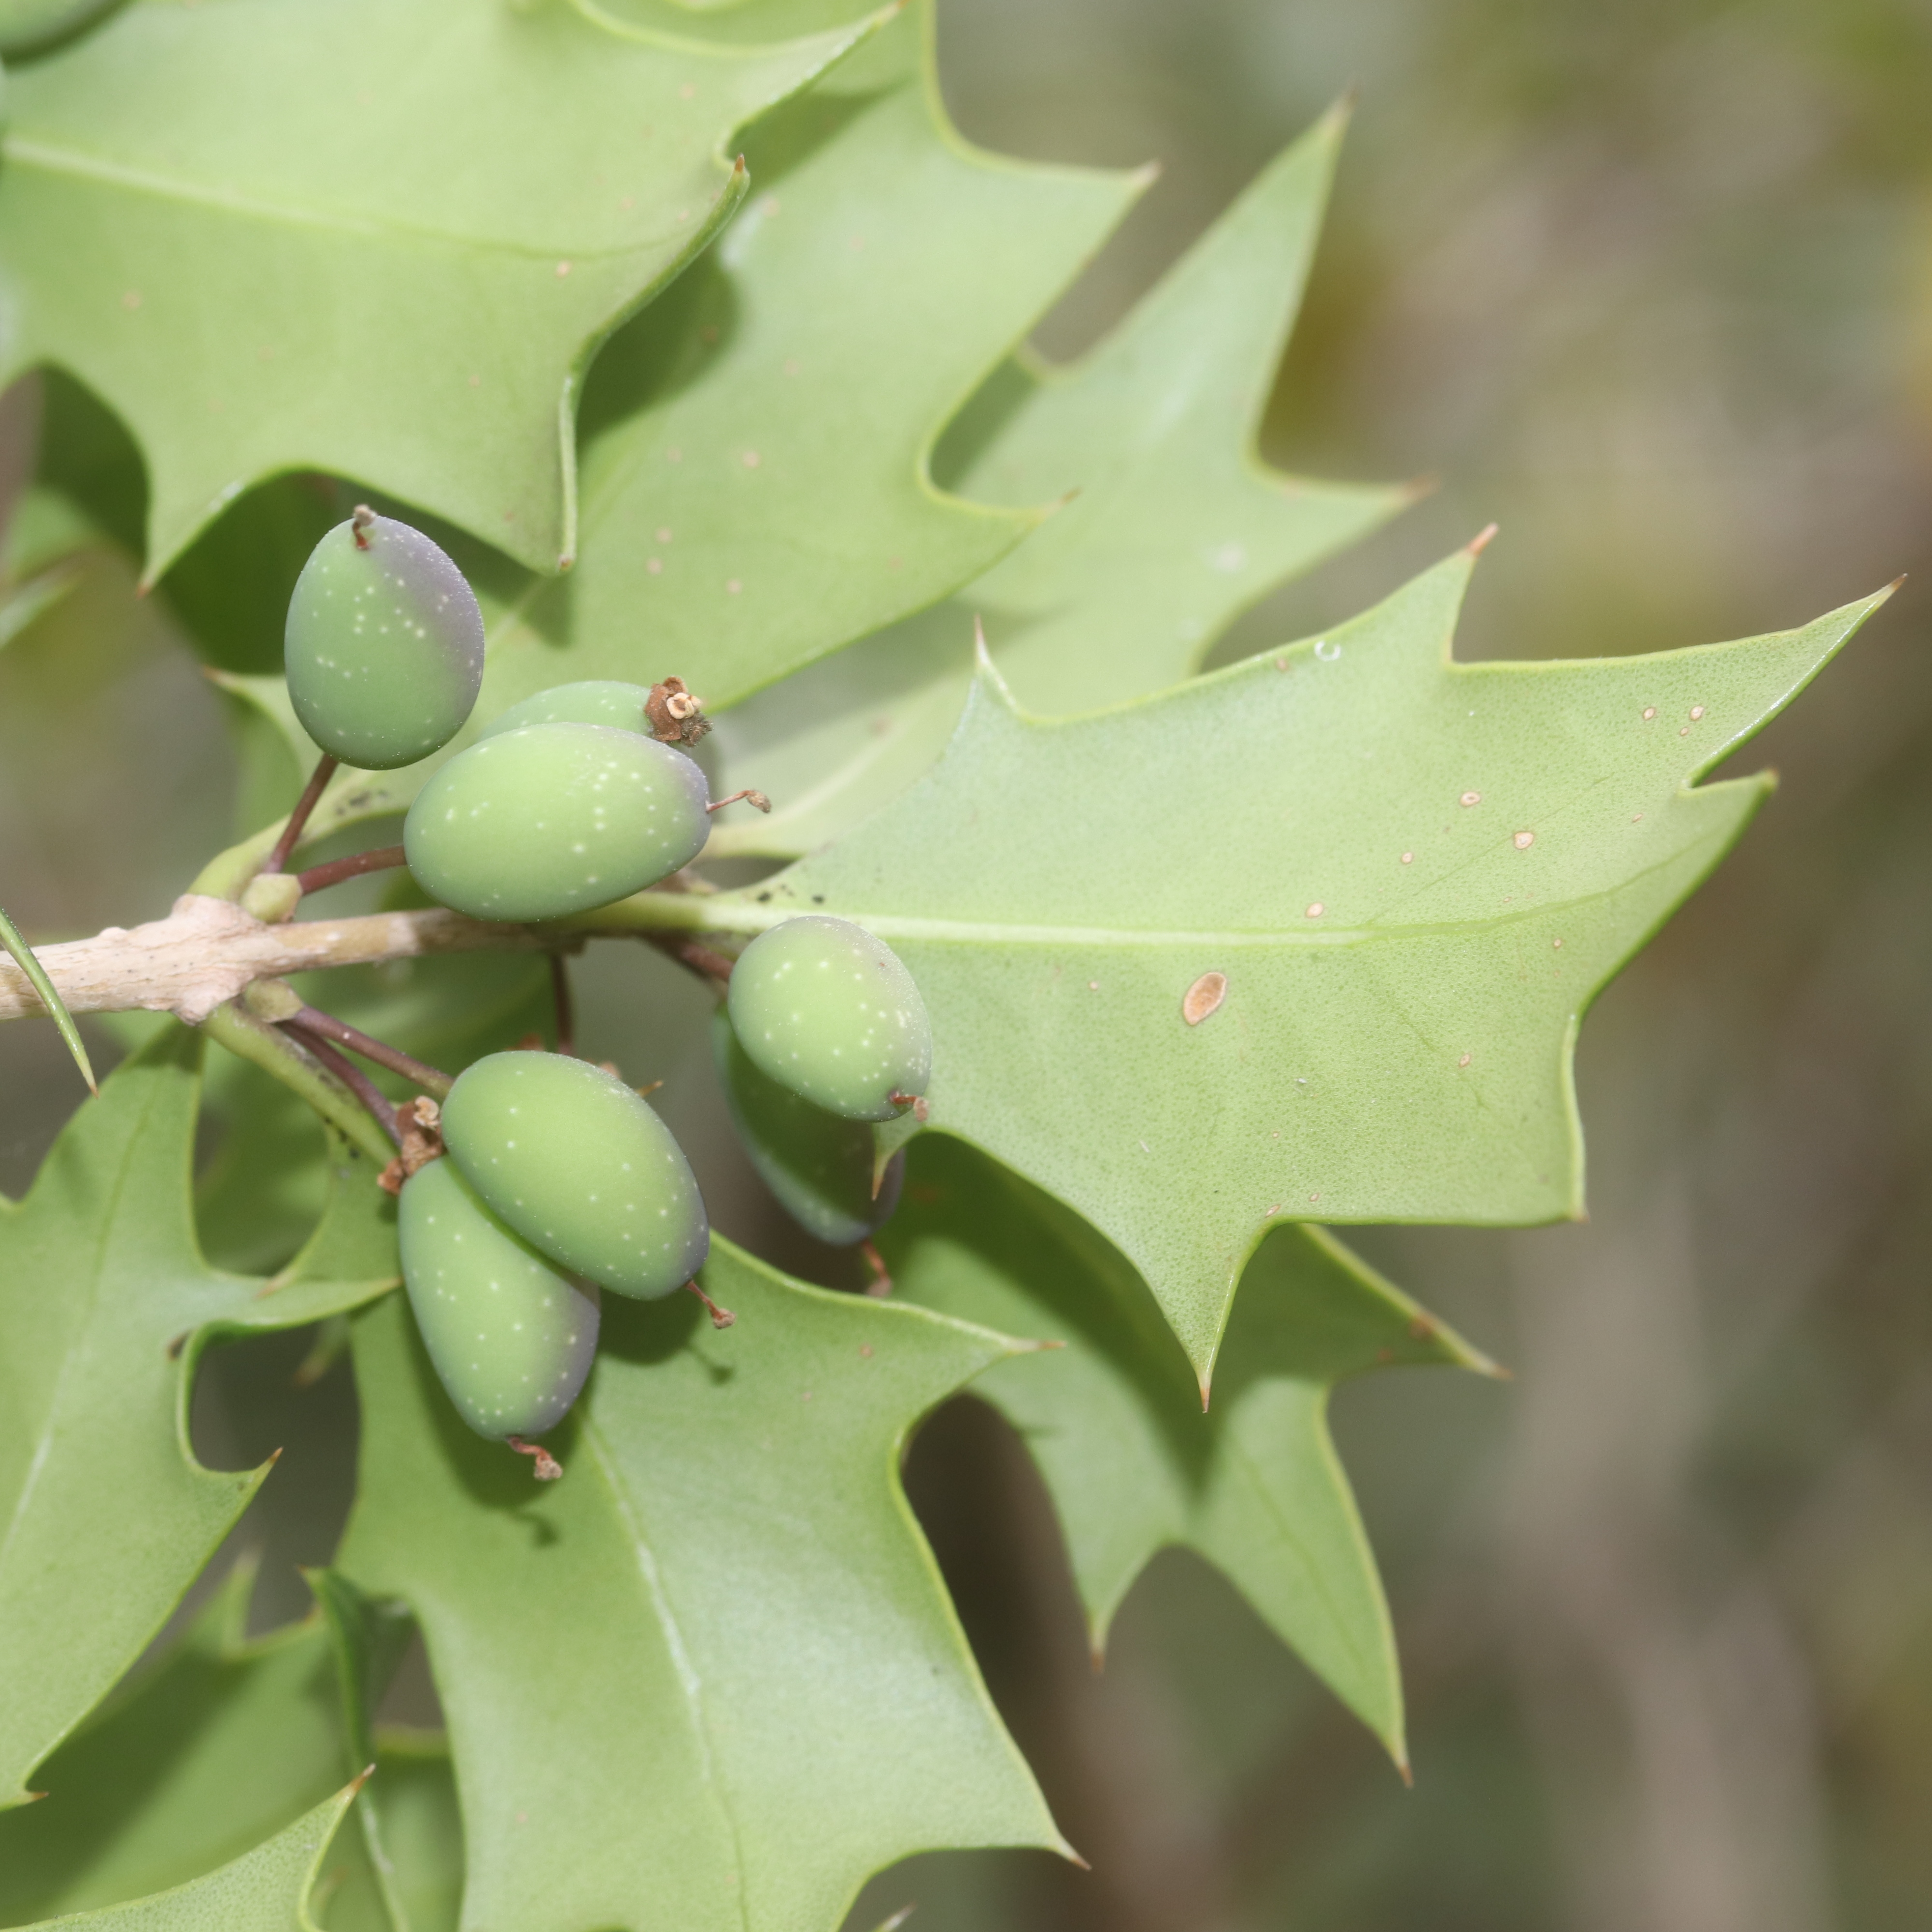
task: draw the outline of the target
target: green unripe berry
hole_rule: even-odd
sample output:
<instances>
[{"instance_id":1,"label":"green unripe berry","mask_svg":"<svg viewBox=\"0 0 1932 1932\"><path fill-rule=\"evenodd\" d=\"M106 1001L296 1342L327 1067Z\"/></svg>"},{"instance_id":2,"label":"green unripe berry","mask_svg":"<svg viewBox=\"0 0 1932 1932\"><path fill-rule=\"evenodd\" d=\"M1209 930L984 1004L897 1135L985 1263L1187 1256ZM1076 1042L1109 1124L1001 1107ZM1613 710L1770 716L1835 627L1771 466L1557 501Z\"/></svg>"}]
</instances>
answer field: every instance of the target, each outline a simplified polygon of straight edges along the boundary
<instances>
[{"instance_id":1,"label":"green unripe berry","mask_svg":"<svg viewBox=\"0 0 1932 1932\"><path fill-rule=\"evenodd\" d=\"M441 903L478 918L515 920L553 919L603 905L655 883L694 859L709 836L707 783L700 768L683 754L638 734L583 723L529 724L480 741L444 764L419 793L405 820L404 846L411 873Z\"/></svg>"},{"instance_id":2,"label":"green unripe berry","mask_svg":"<svg viewBox=\"0 0 1932 1932\"><path fill-rule=\"evenodd\" d=\"M930 1076L932 1034L926 1006L910 974L887 946L860 927L836 917L810 914L784 921L754 939L733 968L728 1006L733 1026L748 1055L772 1079L824 1109L858 1120L885 1120L902 1111L892 1096L922 1095Z\"/></svg>"},{"instance_id":3,"label":"green unripe berry","mask_svg":"<svg viewBox=\"0 0 1932 1932\"><path fill-rule=\"evenodd\" d=\"M875 1139L872 1124L826 1112L772 1079L754 1064L737 1040L725 1012L719 1010L713 1022L713 1045L732 1114L753 1166L782 1206L809 1234L830 1245L845 1247L867 1238L890 1217L898 1202L904 1168L903 1153L892 1156L874 1193Z\"/></svg>"},{"instance_id":4,"label":"green unripe berry","mask_svg":"<svg viewBox=\"0 0 1932 1932\"><path fill-rule=\"evenodd\" d=\"M460 1074L442 1107L441 1129L448 1154L490 1208L556 1264L617 1292L648 1299L670 1293L692 1279L709 1252L709 1222L694 1178L676 1142L653 1111L618 1078L587 1062L562 1055L520 1050L490 1054Z\"/></svg>"},{"instance_id":5,"label":"green unripe berry","mask_svg":"<svg viewBox=\"0 0 1932 1932\"><path fill-rule=\"evenodd\" d=\"M541 1434L560 1420L580 1393L593 1360L599 1324L598 1292L560 1273L487 1208L448 1160L436 1160L422 1168L403 1184L398 1225L403 1270L412 1311L439 1378L463 1418L476 1432L489 1438Z\"/></svg>"},{"instance_id":6,"label":"green unripe berry","mask_svg":"<svg viewBox=\"0 0 1932 1932\"><path fill-rule=\"evenodd\" d=\"M619 680L586 680L544 690L508 708L482 729L485 738L529 724L549 723L591 724L650 735L644 708L650 694L649 688Z\"/></svg>"},{"instance_id":7,"label":"green unripe berry","mask_svg":"<svg viewBox=\"0 0 1932 1932\"><path fill-rule=\"evenodd\" d=\"M433 541L406 524L362 512L322 538L300 574L288 608L284 662L291 702L304 728L322 751L358 769L386 770L410 764L441 748L460 729L475 704L484 669L484 632L478 602L457 566Z\"/></svg>"}]
</instances>

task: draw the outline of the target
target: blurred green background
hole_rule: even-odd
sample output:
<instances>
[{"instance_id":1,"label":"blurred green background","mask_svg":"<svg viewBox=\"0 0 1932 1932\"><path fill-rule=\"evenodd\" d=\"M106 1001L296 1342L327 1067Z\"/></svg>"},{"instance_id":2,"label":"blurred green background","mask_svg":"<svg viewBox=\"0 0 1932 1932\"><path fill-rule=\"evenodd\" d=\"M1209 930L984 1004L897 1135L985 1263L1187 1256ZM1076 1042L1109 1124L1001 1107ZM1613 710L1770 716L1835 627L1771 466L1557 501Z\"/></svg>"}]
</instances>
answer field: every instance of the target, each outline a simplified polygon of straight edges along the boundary
<instances>
[{"instance_id":1,"label":"blurred green background","mask_svg":"<svg viewBox=\"0 0 1932 1932\"><path fill-rule=\"evenodd\" d=\"M1892 1932L1932 1922L1932 635L1922 581L1932 559L1932 8L1922 0L941 0L941 64L952 110L972 139L1036 158L1164 166L1162 179L1040 340L1066 356L1102 332L1271 154L1352 86L1360 90L1329 230L1263 439L1279 464L1360 479L1434 476L1441 487L1394 527L1244 619L1230 652L1306 633L1359 608L1496 518L1459 647L1466 658L1647 651L1796 624L1908 571L1918 576L1745 759L1784 781L1740 850L1603 1001L1585 1030L1579 1078L1591 1150L1591 1222L1537 1232L1369 1230L1370 1257L1515 1370L1513 1384L1406 1371L1343 1390L1336 1430L1387 1575L1412 1697L1412 1792L1213 1574L1168 1556L1129 1600L1105 1673L1092 1672L1051 1516L1018 1445L970 1400L936 1418L914 1450L910 1480L994 1690L1090 1873L1025 1854L915 1859L871 1887L852 1922L862 1931L913 1900L923 1932ZM157 914L226 830L232 769L219 699L117 565L103 562L0 655L0 898L40 939ZM584 973L585 1043L656 1078L735 1232L758 1220L703 1083L702 1028L679 1032L670 971L624 956ZM217 1366L196 1420L205 1452L230 1462L319 1432L353 1406L340 1370L291 1394L296 1342ZM17 1192L77 1090L50 1028L0 1028L0 1186ZM249 1536L268 1544L263 1615L301 1613L290 1563L326 1556L346 1472L323 1450L290 1456Z\"/></svg>"}]
</instances>

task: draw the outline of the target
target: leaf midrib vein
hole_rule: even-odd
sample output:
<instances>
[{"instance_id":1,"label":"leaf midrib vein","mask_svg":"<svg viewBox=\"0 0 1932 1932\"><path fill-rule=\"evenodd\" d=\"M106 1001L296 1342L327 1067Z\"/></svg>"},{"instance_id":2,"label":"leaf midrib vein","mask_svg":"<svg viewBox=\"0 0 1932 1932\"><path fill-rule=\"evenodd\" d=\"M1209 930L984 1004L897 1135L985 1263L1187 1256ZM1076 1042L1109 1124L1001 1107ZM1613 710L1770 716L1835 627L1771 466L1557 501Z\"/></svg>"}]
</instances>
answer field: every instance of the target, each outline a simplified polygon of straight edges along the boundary
<instances>
[{"instance_id":1,"label":"leaf midrib vein","mask_svg":"<svg viewBox=\"0 0 1932 1932\"><path fill-rule=\"evenodd\" d=\"M1138 949L1209 946L1223 950L1318 949L1472 937L1589 908L1625 893L1651 876L1678 864L1705 839L1700 839L1594 892L1478 920L1300 931L1289 929L1126 928L928 919L854 908L829 892L820 900L791 896L783 904L760 904L700 899L680 918L663 923L728 932L758 932L808 912L837 912L886 940L994 945L1052 945Z\"/></svg>"},{"instance_id":2,"label":"leaf midrib vein","mask_svg":"<svg viewBox=\"0 0 1932 1932\"><path fill-rule=\"evenodd\" d=\"M700 1758L703 1780L730 1837L740 1880L735 1891L740 1924L750 1932L745 1850L734 1808L718 1774L702 1681L692 1659L631 1492L622 1480L595 1416L586 1418L581 1438L591 1450L626 1537L636 1556L638 1570L670 1654L670 1664L685 1697Z\"/></svg>"}]
</instances>

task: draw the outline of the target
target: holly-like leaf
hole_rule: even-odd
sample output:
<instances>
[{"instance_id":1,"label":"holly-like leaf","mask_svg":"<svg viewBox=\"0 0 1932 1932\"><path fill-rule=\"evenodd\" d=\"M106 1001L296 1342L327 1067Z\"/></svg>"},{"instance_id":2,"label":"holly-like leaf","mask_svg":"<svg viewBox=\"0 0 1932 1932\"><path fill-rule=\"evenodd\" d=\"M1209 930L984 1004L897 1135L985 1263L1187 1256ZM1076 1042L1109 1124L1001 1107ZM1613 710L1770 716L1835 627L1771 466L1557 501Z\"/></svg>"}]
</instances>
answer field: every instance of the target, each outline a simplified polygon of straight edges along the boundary
<instances>
[{"instance_id":1,"label":"holly-like leaf","mask_svg":"<svg viewBox=\"0 0 1932 1932\"><path fill-rule=\"evenodd\" d=\"M145 1896L205 1874L272 1836L337 1789L345 1774L338 1694L327 1633L317 1618L251 1640L244 1634L254 1571L242 1564L170 1651L64 1743L41 1770L45 1801L0 1814L0 1920L8 1924Z\"/></svg>"},{"instance_id":2,"label":"holly-like leaf","mask_svg":"<svg viewBox=\"0 0 1932 1932\"><path fill-rule=\"evenodd\" d=\"M428 1932L428 1925L454 1921L462 1878L460 1820L455 1822L453 1848L448 1826L455 1808L446 1750L405 1758L400 1765L382 1765L374 1719L376 1706L414 1632L412 1620L399 1603L370 1599L335 1570L307 1573L332 1641L341 1694L343 1727L352 1762L377 1765L386 1774L363 1794L358 1808L368 1892L360 1916L374 1921L380 1932ZM346 1927L347 1914L331 1912L332 1924Z\"/></svg>"},{"instance_id":3,"label":"holly-like leaf","mask_svg":"<svg viewBox=\"0 0 1932 1932\"><path fill-rule=\"evenodd\" d=\"M490 666L470 732L528 692L574 679L611 676L650 682L674 670L713 705L727 704L919 608L982 572L1040 523L1040 507L996 508L941 493L927 476L928 448L948 415L1072 280L1140 190L1141 176L1012 164L968 149L946 124L932 71L930 8L918 6L759 125L748 150L759 190L714 250L614 340L599 358L585 400L581 554L567 578L478 584L490 634ZM391 773L344 773L314 820L314 836L407 806L438 760ZM222 674L224 685L273 719L303 771L315 761L277 676ZM247 583L244 571L209 569L196 552L196 580ZM939 742L958 711L958 692L948 689ZM223 527L209 560L244 534ZM310 515L317 532L335 510L320 507Z\"/></svg>"},{"instance_id":4,"label":"holly-like leaf","mask_svg":"<svg viewBox=\"0 0 1932 1932\"><path fill-rule=\"evenodd\" d=\"M1335 112L1269 166L1110 335L1079 362L1055 368L1026 352L1006 364L948 434L948 484L972 500L1017 506L1068 498L1064 507L1021 547L953 597L721 718L717 740L727 761L720 792L757 784L775 799L773 814L718 826L713 852L795 856L825 842L911 784L939 756L965 701L976 620L1022 704L1048 715L1080 711L1165 688L1194 668L1234 618L1262 596L1378 526L1409 500L1408 490L1318 482L1270 470L1257 457L1255 440L1313 254L1345 122Z\"/></svg>"},{"instance_id":5,"label":"holly-like leaf","mask_svg":"<svg viewBox=\"0 0 1932 1932\"><path fill-rule=\"evenodd\" d=\"M898 1483L899 1454L917 1417L1016 1344L941 1316L802 1287L718 1240L704 1282L739 1321L715 1334L690 1297L650 1304L606 1297L598 1366L572 1420L549 1438L565 1466L562 1480L536 1488L522 1459L470 1433L442 1394L400 1303L380 1304L357 1319L356 1351L363 1418L359 1498L339 1562L366 1591L405 1599L418 1618L449 1725L470 1852L466 1922L530 1932L833 1928L868 1874L914 1850L952 1845L1060 1845L1034 1784L992 1711Z\"/></svg>"},{"instance_id":6,"label":"holly-like leaf","mask_svg":"<svg viewBox=\"0 0 1932 1932\"><path fill-rule=\"evenodd\" d=\"M1142 176L1016 164L969 149L946 122L928 46L932 9L922 3L754 130L746 148L757 188L717 248L601 356L586 393L582 554L568 582L534 585L522 606L495 625L482 712L568 678L682 676L713 706L726 704L977 577L1034 527L1063 485L1001 509L941 494L928 476L928 448L947 417L1071 280L1139 192Z\"/></svg>"},{"instance_id":7,"label":"holly-like leaf","mask_svg":"<svg viewBox=\"0 0 1932 1932\"><path fill-rule=\"evenodd\" d=\"M1693 787L1804 686L1880 599L1865 599L1793 632L1625 659L1456 664L1449 645L1473 554L1463 551L1352 623L1149 700L1087 718L1046 722L1021 715L986 665L942 764L912 793L833 847L762 885L698 902L646 892L598 920L754 932L802 910L850 917L889 941L919 980L935 1028L930 1120L992 1154L1093 1221L1147 1280L1204 1380L1210 1370L1235 1283L1262 1231L1277 1220L1539 1222L1582 1210L1581 1129L1570 1079L1575 1033L1591 998L1733 842L1770 786L1766 776Z\"/></svg>"},{"instance_id":8,"label":"holly-like leaf","mask_svg":"<svg viewBox=\"0 0 1932 1932\"><path fill-rule=\"evenodd\" d=\"M916 5L760 124L746 145L758 192L715 248L602 350L584 397L580 554L568 580L530 579L471 557L492 638L493 668L477 722L532 689L573 677L609 675L652 681L674 666L715 706L926 604L982 571L1041 522L1042 503L996 508L941 492L927 476L928 448L948 416L1084 266L1144 184L1144 176L1019 165L970 149L947 124L932 73L930 7ZM166 587L208 655L232 668L264 669L290 583L318 534L351 507L354 494L307 476L254 492L171 572ZM90 499L104 489L94 473L74 484ZM404 802L422 772L400 779Z\"/></svg>"},{"instance_id":9,"label":"holly-like leaf","mask_svg":"<svg viewBox=\"0 0 1932 1932\"><path fill-rule=\"evenodd\" d=\"M723 149L734 132L853 43L850 27L774 47L740 49L622 26L572 5L478 6L471 0L340 0L320 8L237 0L209 10L134 0L100 26L10 76L0 223L11 312L1 380L44 362L77 374L119 413L139 440L148 467L148 570L157 577L221 508L252 483L284 470L315 468L365 479L431 509L542 570L568 561L575 548L573 422L583 369L608 331L701 249L743 191Z\"/></svg>"},{"instance_id":10,"label":"holly-like leaf","mask_svg":"<svg viewBox=\"0 0 1932 1932\"><path fill-rule=\"evenodd\" d=\"M214 1872L150 1897L46 1922L43 1924L72 1929L70 1932L314 1932L310 1906L316 1883L342 1817L359 1787L359 1780L318 1804L278 1834Z\"/></svg>"},{"instance_id":11,"label":"holly-like leaf","mask_svg":"<svg viewBox=\"0 0 1932 1932\"><path fill-rule=\"evenodd\" d=\"M328 1932L362 1932L365 1923L378 1932L458 1932L464 1883L464 1841L461 1816L446 1740L442 1733L386 1726L374 1736L378 1776L363 1792L362 1808L376 1804L382 1856L380 1897L372 1895L358 1918L347 1898L330 1904L326 1916Z\"/></svg>"},{"instance_id":12,"label":"holly-like leaf","mask_svg":"<svg viewBox=\"0 0 1932 1932\"><path fill-rule=\"evenodd\" d=\"M300 1325L362 1304L394 1285L394 1277L344 1272L381 1248L365 1232L385 1214L364 1162L340 1157L331 1208L311 1244L284 1274L268 1282L212 1271L200 1256L190 1207L200 1042L172 1027L117 1071L62 1132L25 1200L0 1208L0 1808L26 1800L26 1778L101 1698L152 1636L268 1472L208 1471L195 1460L187 1433L189 1400L200 1354L222 1337Z\"/></svg>"},{"instance_id":13,"label":"holly-like leaf","mask_svg":"<svg viewBox=\"0 0 1932 1932\"><path fill-rule=\"evenodd\" d=\"M1065 1342L1064 1348L993 1365L974 1386L1012 1422L1034 1457L1055 1504L1097 1658L1118 1607L1150 1558L1167 1546L1190 1546L1226 1574L1267 1622L1404 1763L1402 1691L1391 1625L1371 1552L1327 1426L1329 1390L1340 1379L1390 1364L1449 1364L1494 1373L1493 1364L1316 1227L1277 1228L1249 1262L1220 1359L1214 1406L1204 1414L1194 1376L1143 1283L1118 1252L1067 1210L958 1142L935 1135L912 1150L902 1206L880 1236L898 1294L961 1318Z\"/></svg>"}]
</instances>

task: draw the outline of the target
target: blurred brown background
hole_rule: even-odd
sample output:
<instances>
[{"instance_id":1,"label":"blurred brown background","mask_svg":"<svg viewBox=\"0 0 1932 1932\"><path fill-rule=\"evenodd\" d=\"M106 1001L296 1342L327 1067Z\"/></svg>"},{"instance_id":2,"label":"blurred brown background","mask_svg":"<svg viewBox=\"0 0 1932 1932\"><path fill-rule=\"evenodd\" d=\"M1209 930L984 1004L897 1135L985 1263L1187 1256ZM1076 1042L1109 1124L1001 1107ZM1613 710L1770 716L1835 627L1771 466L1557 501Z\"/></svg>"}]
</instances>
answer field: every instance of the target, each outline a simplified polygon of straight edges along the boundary
<instances>
[{"instance_id":1,"label":"blurred brown background","mask_svg":"<svg viewBox=\"0 0 1932 1932\"><path fill-rule=\"evenodd\" d=\"M1232 649L1306 633L1358 608L1496 518L1460 646L1465 657L1641 652L1796 624L1908 570L1918 576L1748 757L1785 781L1738 853L1603 1002L1586 1030L1580 1074L1592 1169L1590 1225L1523 1234L1373 1230L1371 1257L1516 1370L1514 1385L1408 1372L1343 1390L1336 1424L1387 1575L1412 1697L1412 1792L1214 1576L1179 1556L1161 1559L1126 1606L1106 1675L1092 1676L1050 1516L1018 1448L970 1402L936 1418L914 1454L912 1483L992 1683L1091 1874L1026 1854L917 1859L868 1890L856 1928L915 1898L922 1932L1906 1932L1932 1920L1932 632L1922 583L1932 559L1932 7L1922 0L941 0L947 96L970 136L1023 155L1166 167L1161 182L1041 340L1066 355L1102 329L1272 152L1352 85L1361 91L1328 233L1264 438L1279 463L1356 478L1436 475L1442 487L1389 532L1246 619ZM106 569L0 656L0 898L40 938L155 914L225 830L226 752L217 701L161 623ZM17 1192L76 1089L51 1028L0 1028L0 1186ZM325 1556L343 1471L290 1458L271 1554ZM260 1374L213 1386L202 1420L208 1452L236 1461L304 1426L248 1393ZM586 1038L646 1077L633 980L587 974ZM346 1412L339 1372L310 1393L316 1420Z\"/></svg>"}]
</instances>

